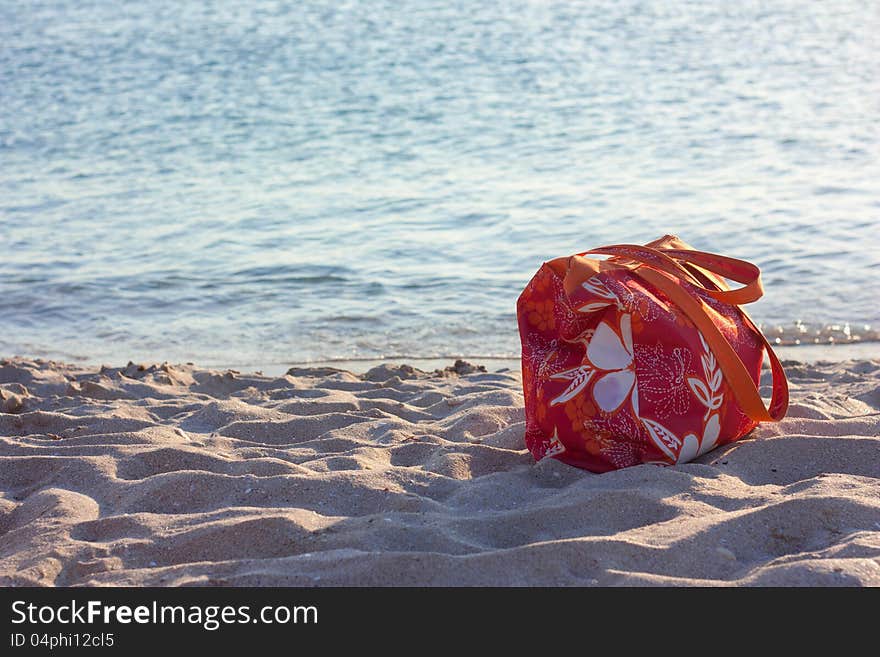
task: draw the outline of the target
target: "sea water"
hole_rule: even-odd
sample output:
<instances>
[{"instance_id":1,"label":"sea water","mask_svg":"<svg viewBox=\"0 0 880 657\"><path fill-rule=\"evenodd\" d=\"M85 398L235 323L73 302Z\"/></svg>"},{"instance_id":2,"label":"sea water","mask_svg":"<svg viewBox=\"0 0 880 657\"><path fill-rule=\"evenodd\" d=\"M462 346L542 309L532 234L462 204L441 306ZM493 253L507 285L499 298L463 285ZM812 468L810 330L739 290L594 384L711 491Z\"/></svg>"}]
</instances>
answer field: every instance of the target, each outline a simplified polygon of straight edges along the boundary
<instances>
[{"instance_id":1,"label":"sea water","mask_svg":"<svg viewBox=\"0 0 880 657\"><path fill-rule=\"evenodd\" d=\"M118 363L130 360L194 361L203 364L306 362L331 359L517 356L516 297L543 261L608 243L643 242L672 232L699 248L748 259L762 267L767 294L750 311L771 335L806 342L871 338L880 322L880 67L877 60L880 11L875 1L696 2L505 0L200 1L0 1L0 353Z\"/></svg>"}]
</instances>

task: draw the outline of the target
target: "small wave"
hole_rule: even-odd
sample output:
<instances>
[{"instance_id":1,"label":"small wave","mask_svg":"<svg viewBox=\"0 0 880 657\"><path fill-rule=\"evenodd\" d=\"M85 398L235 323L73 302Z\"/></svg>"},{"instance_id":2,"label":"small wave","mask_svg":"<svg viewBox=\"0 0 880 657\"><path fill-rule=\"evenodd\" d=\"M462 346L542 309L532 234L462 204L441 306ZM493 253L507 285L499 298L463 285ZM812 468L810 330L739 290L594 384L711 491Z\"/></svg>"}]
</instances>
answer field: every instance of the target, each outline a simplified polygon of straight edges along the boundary
<instances>
[{"instance_id":1,"label":"small wave","mask_svg":"<svg viewBox=\"0 0 880 657\"><path fill-rule=\"evenodd\" d=\"M838 324L813 324L797 321L792 324L782 325L758 326L772 344L784 346L793 346L823 344L823 345L880 342L880 331L868 324L852 325L848 323Z\"/></svg>"},{"instance_id":2,"label":"small wave","mask_svg":"<svg viewBox=\"0 0 880 657\"><path fill-rule=\"evenodd\" d=\"M380 356L351 356L303 360L295 361L285 361L283 365L298 366L312 366L324 364L356 362L393 362L457 360L492 361L504 361L517 360L521 357L519 353L504 355L454 354L443 355L439 354L427 355L398 353L400 354L388 354Z\"/></svg>"}]
</instances>

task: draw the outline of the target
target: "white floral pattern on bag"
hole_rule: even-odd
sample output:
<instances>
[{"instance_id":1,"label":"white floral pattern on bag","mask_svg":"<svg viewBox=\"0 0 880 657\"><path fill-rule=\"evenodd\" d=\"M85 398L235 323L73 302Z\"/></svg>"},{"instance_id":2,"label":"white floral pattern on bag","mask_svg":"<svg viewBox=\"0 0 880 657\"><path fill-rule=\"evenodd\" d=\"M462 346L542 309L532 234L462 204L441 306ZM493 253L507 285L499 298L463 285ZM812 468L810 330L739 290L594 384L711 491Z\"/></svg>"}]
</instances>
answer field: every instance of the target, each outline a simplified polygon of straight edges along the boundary
<instances>
[{"instance_id":1,"label":"white floral pattern on bag","mask_svg":"<svg viewBox=\"0 0 880 657\"><path fill-rule=\"evenodd\" d=\"M723 375L716 360L702 334L698 333L699 339L704 352L701 356L701 363L703 368L704 380L694 377L688 379L689 384L697 399L707 408L702 429L702 433L699 438L694 434L686 434L678 462L686 462L713 449L719 437L720 429L720 410L724 397L724 393L720 391L723 380Z\"/></svg>"},{"instance_id":2,"label":"white floral pattern on bag","mask_svg":"<svg viewBox=\"0 0 880 657\"><path fill-rule=\"evenodd\" d=\"M644 450L642 445L649 439L641 422L627 413L618 413L613 415L599 415L585 422L583 426L592 432L598 448L598 453L619 468L626 467L640 461Z\"/></svg>"},{"instance_id":3,"label":"white floral pattern on bag","mask_svg":"<svg viewBox=\"0 0 880 657\"><path fill-rule=\"evenodd\" d=\"M720 407L723 401L723 393L719 392L723 378L722 371L718 368L716 358L709 348L702 334L698 334L704 353L700 356L705 380L694 377L688 377L688 383L696 398L708 409L704 415L705 422L711 413Z\"/></svg>"},{"instance_id":4,"label":"white floral pattern on bag","mask_svg":"<svg viewBox=\"0 0 880 657\"><path fill-rule=\"evenodd\" d=\"M692 354L689 349L681 347L674 348L671 353L665 353L662 344L652 346L636 345L636 371L639 384L639 389L645 400L653 404L658 418L664 419L674 414L679 415L685 414L690 408L691 398L687 377L691 370Z\"/></svg>"},{"instance_id":5,"label":"white floral pattern on bag","mask_svg":"<svg viewBox=\"0 0 880 657\"><path fill-rule=\"evenodd\" d=\"M598 324L586 321L587 328L578 333L578 318L571 322L577 337L564 339L567 344L581 343L584 350L580 364L560 371L553 356L557 343L543 345L544 358L533 364L540 379L565 383L564 387L557 388L548 406L570 405L579 395L585 395L594 416L583 424L594 441L591 453L599 454L619 468L642 460L643 444L653 444L664 456L662 463L686 462L712 449L719 440L721 411L724 399L722 373L704 338L692 323L679 321L680 312L663 296L655 298L650 291L630 287L627 281L596 274L580 285L586 294L574 314L586 318L599 312ZM695 353L685 346L669 346L660 341L653 345L634 344L633 333L667 315L674 330L695 331L703 348L699 358L703 376L695 375ZM679 423L674 423L680 435L664 424L670 418L689 416L694 396L705 410L701 422L691 430L682 429ZM726 331L746 342L753 339L744 319L723 317ZM544 444L545 456L559 455L565 450L555 428ZM640 399L650 410L650 417L643 417L640 412ZM709 301L712 310L722 311Z\"/></svg>"},{"instance_id":6,"label":"white floral pattern on bag","mask_svg":"<svg viewBox=\"0 0 880 657\"><path fill-rule=\"evenodd\" d=\"M647 292L635 291L628 286L623 280L611 279L608 283L608 287L616 296L619 300L619 307L626 312L633 313L638 313L639 317L645 322L652 322L658 319L664 311L661 307L648 296Z\"/></svg>"},{"instance_id":7,"label":"white floral pattern on bag","mask_svg":"<svg viewBox=\"0 0 880 657\"><path fill-rule=\"evenodd\" d=\"M712 449L717 442L720 430L720 409L724 396L720 389L724 378L716 360L701 333L697 332L703 351L700 357L704 378L690 376L693 353L685 347L675 347L668 354L660 343L651 346L633 345L631 313L619 311L623 305L616 294L594 276L582 286L603 299L583 306L579 310L587 314L616 304L618 326L616 330L606 318L590 334L578 337L587 347L582 365L551 375L552 379L570 381L566 389L552 400L551 405L563 403L588 390L598 409L607 416L626 417L618 412L628 400L633 411L632 415L644 428L649 438L671 462L686 462ZM691 403L691 393L706 409L700 434L689 433L682 438L657 420L687 413ZM657 418L641 417L639 410L640 393L656 410ZM596 432L607 431L607 421L593 421L588 426ZM636 430L623 434L633 438L640 432ZM632 445L615 456L632 451Z\"/></svg>"},{"instance_id":8,"label":"white floral pattern on bag","mask_svg":"<svg viewBox=\"0 0 880 657\"><path fill-rule=\"evenodd\" d=\"M555 374L551 378L571 381L568 387L552 401L551 405L565 402L581 392L595 378L592 388L592 396L599 409L607 413L615 413L628 399L638 416L638 395L634 362L632 334L629 314L622 314L619 318L619 335L607 321L603 320L595 330L587 345L584 363L577 367Z\"/></svg>"},{"instance_id":9,"label":"white floral pattern on bag","mask_svg":"<svg viewBox=\"0 0 880 657\"><path fill-rule=\"evenodd\" d=\"M578 311L582 313L589 313L598 311L611 305L615 305L622 309L620 301L616 295L610 291L604 282L598 276L594 276L581 284L584 290L599 298L578 308Z\"/></svg>"},{"instance_id":10,"label":"white floral pattern on bag","mask_svg":"<svg viewBox=\"0 0 880 657\"><path fill-rule=\"evenodd\" d=\"M652 439L663 452L677 463L687 462L715 448L720 432L720 414L718 410L723 402L724 393L720 392L723 376L715 358L702 335L697 332L704 352L701 356L704 378L688 377L688 384L694 395L707 409L699 437L693 433L686 434L682 440L669 429L658 422L644 418L640 418L648 430Z\"/></svg>"},{"instance_id":11,"label":"white floral pattern on bag","mask_svg":"<svg viewBox=\"0 0 880 657\"><path fill-rule=\"evenodd\" d=\"M589 313L598 311L611 306L615 306L622 312L632 314L637 313L643 321L648 322L657 320L663 311L659 305L647 297L645 293L638 293L634 291L622 281L609 277L606 282L599 275L595 275L581 284L582 288L595 298L576 309L582 313Z\"/></svg>"}]
</instances>

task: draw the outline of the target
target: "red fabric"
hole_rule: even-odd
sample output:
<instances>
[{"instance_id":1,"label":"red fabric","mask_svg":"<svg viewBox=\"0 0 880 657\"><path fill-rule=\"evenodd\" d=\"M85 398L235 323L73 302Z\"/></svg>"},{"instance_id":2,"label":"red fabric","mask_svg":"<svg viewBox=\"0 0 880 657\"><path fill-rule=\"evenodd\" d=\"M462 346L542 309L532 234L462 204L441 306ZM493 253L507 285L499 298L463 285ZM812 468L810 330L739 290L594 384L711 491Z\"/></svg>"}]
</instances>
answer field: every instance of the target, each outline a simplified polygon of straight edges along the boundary
<instances>
[{"instance_id":1,"label":"red fabric","mask_svg":"<svg viewBox=\"0 0 880 657\"><path fill-rule=\"evenodd\" d=\"M643 463L671 464L689 460L717 446L740 439L758 423L743 414L709 346L691 320L660 291L627 269L612 269L589 276L565 293L560 267L544 264L518 298L517 309L522 348L522 367L526 414L526 445L537 461L549 456L596 473ZM759 381L765 341L737 307L714 299L706 290L679 279L680 286L704 303L705 310L737 353L755 382Z\"/></svg>"}]
</instances>

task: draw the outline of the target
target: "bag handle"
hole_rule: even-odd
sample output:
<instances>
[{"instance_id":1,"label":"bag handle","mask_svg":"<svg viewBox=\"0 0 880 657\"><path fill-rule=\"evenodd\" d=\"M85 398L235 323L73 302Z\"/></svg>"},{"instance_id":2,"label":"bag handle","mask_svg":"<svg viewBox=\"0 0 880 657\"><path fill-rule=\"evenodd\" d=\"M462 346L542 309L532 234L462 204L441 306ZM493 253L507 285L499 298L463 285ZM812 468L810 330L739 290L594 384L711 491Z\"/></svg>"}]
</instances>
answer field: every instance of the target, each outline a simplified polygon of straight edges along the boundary
<instances>
[{"instance_id":1,"label":"bag handle","mask_svg":"<svg viewBox=\"0 0 880 657\"><path fill-rule=\"evenodd\" d=\"M710 347L742 410L748 417L758 422L779 421L786 415L789 399L788 383L781 363L764 335L743 312L744 318L760 337L770 361L772 377L772 397L768 409L765 405L755 382L739 356L706 312L701 303L682 288L680 284L655 269L638 265L632 269L633 273L655 286L681 308L697 327Z\"/></svg>"},{"instance_id":2,"label":"bag handle","mask_svg":"<svg viewBox=\"0 0 880 657\"><path fill-rule=\"evenodd\" d=\"M629 259L655 268L677 277L684 278L716 300L733 305L741 305L758 300L764 294L759 268L753 264L746 261L706 252L683 249L662 249L630 244L620 244L601 247L584 252L578 255L596 254L607 255ZM696 266L739 283L743 283L743 287L730 290L723 290L707 287L682 266L682 262Z\"/></svg>"}]
</instances>

